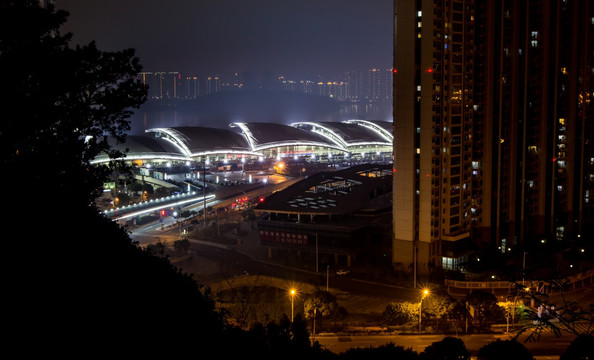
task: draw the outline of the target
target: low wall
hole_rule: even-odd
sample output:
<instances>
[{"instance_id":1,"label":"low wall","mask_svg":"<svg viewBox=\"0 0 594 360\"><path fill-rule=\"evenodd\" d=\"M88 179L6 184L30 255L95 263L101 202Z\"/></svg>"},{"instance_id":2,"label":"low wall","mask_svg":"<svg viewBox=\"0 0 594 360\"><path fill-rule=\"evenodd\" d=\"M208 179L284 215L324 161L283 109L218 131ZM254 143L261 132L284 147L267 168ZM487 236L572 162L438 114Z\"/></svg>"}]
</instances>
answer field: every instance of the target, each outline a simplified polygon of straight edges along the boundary
<instances>
[{"instance_id":1,"label":"low wall","mask_svg":"<svg viewBox=\"0 0 594 360\"><path fill-rule=\"evenodd\" d=\"M487 291L497 295L505 294L511 292L515 287L516 283L505 281L482 282L470 281L445 280L445 285L449 294L453 296L465 296L475 290ZM550 281L540 280L526 280L526 286L539 286L541 292L548 294L553 294L565 291L573 291L593 284L594 270L593 268L582 273L570 276L566 278L567 282L563 289L553 288L546 286Z\"/></svg>"}]
</instances>

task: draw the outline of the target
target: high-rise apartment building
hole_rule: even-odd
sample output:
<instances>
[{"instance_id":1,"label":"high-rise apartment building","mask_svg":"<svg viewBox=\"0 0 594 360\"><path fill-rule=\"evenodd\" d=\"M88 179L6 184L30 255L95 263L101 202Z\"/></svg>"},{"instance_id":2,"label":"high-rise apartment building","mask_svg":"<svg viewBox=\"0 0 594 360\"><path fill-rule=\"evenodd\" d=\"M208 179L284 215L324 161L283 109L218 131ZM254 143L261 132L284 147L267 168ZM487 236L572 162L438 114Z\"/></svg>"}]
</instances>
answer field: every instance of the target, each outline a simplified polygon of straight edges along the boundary
<instances>
[{"instance_id":1,"label":"high-rise apartment building","mask_svg":"<svg viewBox=\"0 0 594 360\"><path fill-rule=\"evenodd\" d=\"M473 95L473 28L474 24L473 13L467 9L475 4L473 0L446 1L430 0L396 0L395 5L395 18L396 24L394 70L394 204L393 215L394 221L393 262L421 274L427 274L432 267L455 268L464 261L471 248L471 214Z\"/></svg>"},{"instance_id":2,"label":"high-rise apartment building","mask_svg":"<svg viewBox=\"0 0 594 360\"><path fill-rule=\"evenodd\" d=\"M209 94L213 94L218 92L221 91L221 80L219 76L209 76L208 78L207 76L206 87L206 93Z\"/></svg>"},{"instance_id":3,"label":"high-rise apartment building","mask_svg":"<svg viewBox=\"0 0 594 360\"><path fill-rule=\"evenodd\" d=\"M395 0L394 91L394 220L393 263L416 273L428 274L432 268L460 269L477 243L497 244L503 251L545 239L549 241L580 237L586 230L584 225L591 221L593 205L590 199L594 182L594 142L592 105L594 69L594 5L585 0L529 1L493 0Z\"/></svg>"},{"instance_id":4,"label":"high-rise apartment building","mask_svg":"<svg viewBox=\"0 0 594 360\"><path fill-rule=\"evenodd\" d=\"M594 3L586 0L534 0L526 2L492 0L487 2L477 2L476 17L481 26L477 34L481 47L476 51L483 56L480 62L486 65L480 69L482 83L477 84L477 112L490 143L477 149L483 157L477 159L481 165L490 163L493 170L489 173L493 187L482 197L491 207L488 238L495 238L504 249L519 244L528 246L541 240L550 241L580 238L585 226L592 218L592 204L589 199L593 184L593 117L591 99L594 94Z\"/></svg>"},{"instance_id":5,"label":"high-rise apartment building","mask_svg":"<svg viewBox=\"0 0 594 360\"><path fill-rule=\"evenodd\" d=\"M361 76L359 72L355 71L349 71L344 74L344 80L349 86L348 91L347 98L352 99L359 99L361 96L362 87L361 80Z\"/></svg>"},{"instance_id":6,"label":"high-rise apartment building","mask_svg":"<svg viewBox=\"0 0 594 360\"><path fill-rule=\"evenodd\" d=\"M200 87L199 78L196 76L186 76L184 80L183 89L183 93L184 91L183 97L187 99L194 99L199 97L200 95Z\"/></svg>"},{"instance_id":7,"label":"high-rise apartment building","mask_svg":"<svg viewBox=\"0 0 594 360\"><path fill-rule=\"evenodd\" d=\"M393 98L392 69L387 69L373 68L368 70L367 74L366 93L366 99L373 101L389 101Z\"/></svg>"},{"instance_id":8,"label":"high-rise apartment building","mask_svg":"<svg viewBox=\"0 0 594 360\"><path fill-rule=\"evenodd\" d=\"M144 84L148 86L148 97L151 99L158 99L169 98L173 99L184 96L182 94L184 88L181 74L177 72L143 72L138 74L139 78L142 82Z\"/></svg>"}]
</instances>

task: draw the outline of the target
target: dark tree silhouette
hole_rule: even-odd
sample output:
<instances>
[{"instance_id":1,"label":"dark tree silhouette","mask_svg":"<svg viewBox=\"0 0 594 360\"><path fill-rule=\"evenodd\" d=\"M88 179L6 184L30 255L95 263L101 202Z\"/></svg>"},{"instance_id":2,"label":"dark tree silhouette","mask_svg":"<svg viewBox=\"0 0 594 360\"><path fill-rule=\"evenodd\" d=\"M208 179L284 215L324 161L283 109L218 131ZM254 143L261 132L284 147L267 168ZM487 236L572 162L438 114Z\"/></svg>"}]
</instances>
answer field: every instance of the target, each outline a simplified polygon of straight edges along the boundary
<instances>
[{"instance_id":1,"label":"dark tree silhouette","mask_svg":"<svg viewBox=\"0 0 594 360\"><path fill-rule=\"evenodd\" d=\"M431 360L435 359L446 360L457 360L470 359L470 354L462 340L454 337L444 337L441 341L437 341L426 347L420 354L419 358L423 360Z\"/></svg>"},{"instance_id":2,"label":"dark tree silhouette","mask_svg":"<svg viewBox=\"0 0 594 360\"><path fill-rule=\"evenodd\" d=\"M510 298L516 298L523 299L525 303L535 306L525 307L521 315L528 320L521 329L515 336L516 341L523 334L528 334L526 341L539 341L542 333L550 330L555 336L559 336L563 333L567 333L578 336L581 335L591 335L594 330L594 314L592 311L594 305L590 304L591 309L587 310L575 302L568 299L565 294L568 287L568 279L553 279L546 281L541 281L538 286L525 287L524 285L517 283L514 284L514 291L510 294ZM543 290L546 287L553 292L558 294L556 301L552 300L549 295Z\"/></svg>"},{"instance_id":3,"label":"dark tree silhouette","mask_svg":"<svg viewBox=\"0 0 594 360\"><path fill-rule=\"evenodd\" d=\"M70 48L70 34L62 35L58 29L67 19L67 12L39 7L39 1L23 0L0 0L0 157L3 198L1 214L6 242L3 254L4 274L10 274L3 283L4 303L10 311L3 321L10 333L4 340L24 358L36 355L70 357L144 355L166 354L170 357L201 345L205 348L232 354L234 349L225 346L225 324L206 290L170 264L168 260L156 257L132 242L124 230L99 214L94 202L110 169L90 165L90 161L101 152L119 155L109 149L105 136L110 135L124 140L131 111L143 103L147 91L135 78L141 68L133 50L102 52L93 44Z\"/></svg>"},{"instance_id":4,"label":"dark tree silhouette","mask_svg":"<svg viewBox=\"0 0 594 360\"><path fill-rule=\"evenodd\" d=\"M580 335L575 339L572 342L568 347L564 353L560 356L560 360L577 360L594 359L594 335L590 334L588 335Z\"/></svg>"},{"instance_id":5,"label":"dark tree silhouette","mask_svg":"<svg viewBox=\"0 0 594 360\"><path fill-rule=\"evenodd\" d=\"M514 340L504 340L498 339L480 348L477 354L478 360L498 360L502 359L511 360L533 360L534 358L528 349L522 344Z\"/></svg>"},{"instance_id":6,"label":"dark tree silhouette","mask_svg":"<svg viewBox=\"0 0 594 360\"><path fill-rule=\"evenodd\" d=\"M477 290L466 296L466 301L472 311L471 313L478 323L478 327L479 331L484 330L492 323L503 319L503 310L498 306L496 297L492 294L481 290Z\"/></svg>"},{"instance_id":7,"label":"dark tree silhouette","mask_svg":"<svg viewBox=\"0 0 594 360\"><path fill-rule=\"evenodd\" d=\"M419 359L419 355L410 348L406 349L401 346L396 346L393 342L388 344L376 347L360 348L352 348L341 354L340 353L339 359L344 360L369 359L387 359L410 360L415 360Z\"/></svg>"}]
</instances>

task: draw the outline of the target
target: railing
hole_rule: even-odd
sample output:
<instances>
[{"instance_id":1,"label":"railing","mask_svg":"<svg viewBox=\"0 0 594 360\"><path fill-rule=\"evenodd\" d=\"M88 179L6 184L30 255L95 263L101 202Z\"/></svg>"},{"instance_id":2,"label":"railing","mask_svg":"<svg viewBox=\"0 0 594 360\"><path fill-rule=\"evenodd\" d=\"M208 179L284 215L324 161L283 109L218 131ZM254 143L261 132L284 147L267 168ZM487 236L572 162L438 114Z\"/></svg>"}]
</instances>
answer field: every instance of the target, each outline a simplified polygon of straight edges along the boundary
<instances>
[{"instance_id":1,"label":"railing","mask_svg":"<svg viewBox=\"0 0 594 360\"><path fill-rule=\"evenodd\" d=\"M532 280L525 282L531 286L537 286L542 289L541 291L548 294L558 293L564 291L572 291L593 284L594 269L590 269L584 272L566 277L563 288L555 286L548 286L549 281L540 280L536 281ZM509 291L514 288L516 283L507 281L493 281L489 282L465 281L450 280L446 279L445 284L450 295L459 295L460 291L454 291L457 290L462 290L466 293L470 293L474 290L488 290L492 292L500 291L499 292L506 290Z\"/></svg>"}]
</instances>

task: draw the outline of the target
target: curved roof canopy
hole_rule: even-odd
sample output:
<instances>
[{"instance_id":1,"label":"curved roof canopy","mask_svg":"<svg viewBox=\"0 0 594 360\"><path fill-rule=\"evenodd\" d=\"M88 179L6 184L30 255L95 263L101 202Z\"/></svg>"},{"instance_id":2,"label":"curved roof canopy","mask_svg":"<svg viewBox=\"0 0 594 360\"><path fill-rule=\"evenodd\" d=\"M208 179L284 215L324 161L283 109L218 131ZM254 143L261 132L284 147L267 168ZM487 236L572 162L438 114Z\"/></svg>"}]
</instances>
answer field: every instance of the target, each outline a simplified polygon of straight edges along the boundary
<instances>
[{"instance_id":1,"label":"curved roof canopy","mask_svg":"<svg viewBox=\"0 0 594 360\"><path fill-rule=\"evenodd\" d=\"M392 143L394 139L393 132L393 123L386 121L375 121L367 120L354 119L350 120L344 121L345 123L354 124L365 127L378 134L379 136Z\"/></svg>"},{"instance_id":2,"label":"curved roof canopy","mask_svg":"<svg viewBox=\"0 0 594 360\"><path fill-rule=\"evenodd\" d=\"M126 154L125 160L140 160L163 159L182 161L192 160L185 154L180 152L178 148L165 139L142 136L127 135L124 143L120 143L114 137L108 137L108 143L113 149L118 150ZM96 157L91 163L94 164L108 162L112 160L104 153Z\"/></svg>"},{"instance_id":3,"label":"curved roof canopy","mask_svg":"<svg viewBox=\"0 0 594 360\"><path fill-rule=\"evenodd\" d=\"M229 126L240 128L244 136L248 141L253 151L259 151L273 147L299 145L306 145L333 148L338 150L347 152L349 150L334 142L330 141L325 137L313 132L286 125L271 123L234 123Z\"/></svg>"},{"instance_id":4,"label":"curved roof canopy","mask_svg":"<svg viewBox=\"0 0 594 360\"><path fill-rule=\"evenodd\" d=\"M204 127L185 127L153 128L145 131L152 135L140 136L127 135L125 143L119 143L113 138L108 138L111 147L127 154L124 160L147 160L156 159L180 161L186 161L196 157L217 154L237 154L263 156L262 151L271 148L289 146L310 146L333 149L348 153L353 146L393 146L392 123L383 121L349 120L342 122L299 122L288 125L261 122L245 123L239 122L230 124L231 129ZM101 154L91 163L98 163L110 161L108 154Z\"/></svg>"},{"instance_id":5,"label":"curved roof canopy","mask_svg":"<svg viewBox=\"0 0 594 360\"><path fill-rule=\"evenodd\" d=\"M374 122L370 122L362 120L350 120L343 122L298 122L291 124L294 127L310 131L325 137L329 140L340 146L347 148L353 146L367 146L372 145L391 146L393 141L393 136L385 131L385 127Z\"/></svg>"},{"instance_id":6,"label":"curved roof canopy","mask_svg":"<svg viewBox=\"0 0 594 360\"><path fill-rule=\"evenodd\" d=\"M235 153L260 155L253 152L245 138L236 132L226 129L202 127L174 127L170 128L152 128L145 131L155 133L156 137L169 141L183 153L190 157L219 153Z\"/></svg>"}]
</instances>

